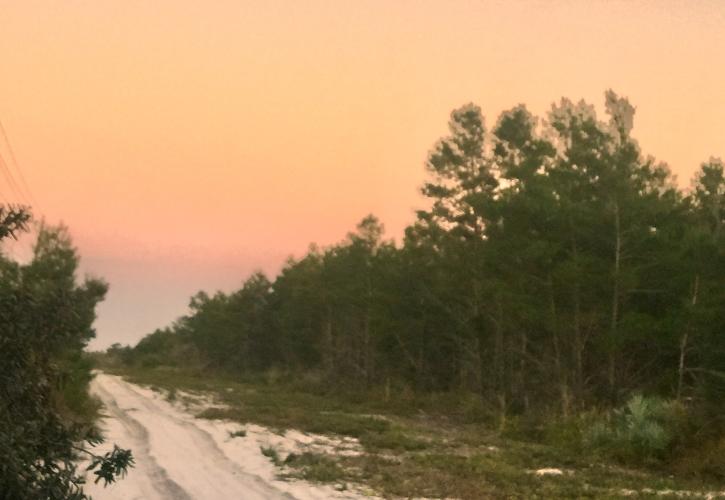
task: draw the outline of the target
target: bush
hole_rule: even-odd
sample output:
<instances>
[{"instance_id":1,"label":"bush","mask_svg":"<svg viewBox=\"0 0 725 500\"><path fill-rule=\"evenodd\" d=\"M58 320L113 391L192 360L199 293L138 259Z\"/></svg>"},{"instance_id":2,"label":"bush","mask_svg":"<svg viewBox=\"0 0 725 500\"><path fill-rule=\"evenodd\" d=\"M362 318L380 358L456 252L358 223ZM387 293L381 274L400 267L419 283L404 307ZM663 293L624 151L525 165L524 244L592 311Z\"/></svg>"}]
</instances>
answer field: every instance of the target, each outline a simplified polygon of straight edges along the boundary
<instances>
[{"instance_id":1,"label":"bush","mask_svg":"<svg viewBox=\"0 0 725 500\"><path fill-rule=\"evenodd\" d=\"M382 432L370 432L363 434L360 438L361 443L367 450L378 450L383 449L401 451L419 451L427 448L430 445L426 441L412 437L398 429L390 429Z\"/></svg>"},{"instance_id":2,"label":"bush","mask_svg":"<svg viewBox=\"0 0 725 500\"><path fill-rule=\"evenodd\" d=\"M78 284L75 276L78 258L65 228L52 229L40 226L32 260L26 264L19 264L0 255L0 351L0 490L0 499L55 500L82 500L87 498L82 488L89 469L106 484L114 481L134 464L131 452L117 447L104 455L97 455L90 450L102 440L93 425L98 404L88 395L87 388L92 377L90 361L83 356L82 351L94 334L92 327L97 303L104 297L108 286L102 281L90 279ZM79 452L92 459L87 471L79 470L77 461ZM0 221L0 238L10 230ZM0 220L5 207L0 206Z\"/></svg>"},{"instance_id":3,"label":"bush","mask_svg":"<svg viewBox=\"0 0 725 500\"><path fill-rule=\"evenodd\" d=\"M322 482L332 482L340 480L345 477L345 470L336 462L332 458L322 455L305 452L300 455L293 453L288 456L284 463L286 465L301 470L301 477L309 481Z\"/></svg>"},{"instance_id":4,"label":"bush","mask_svg":"<svg viewBox=\"0 0 725 500\"><path fill-rule=\"evenodd\" d=\"M282 464L280 457L277 450L273 446L266 447L262 446L260 449L261 453L272 461L274 465L279 466Z\"/></svg>"},{"instance_id":5,"label":"bush","mask_svg":"<svg viewBox=\"0 0 725 500\"><path fill-rule=\"evenodd\" d=\"M624 460L649 461L664 458L674 445L676 441L683 422L684 410L678 403L654 397L635 395L621 408L613 411L604 418L593 423L583 434L585 444Z\"/></svg>"},{"instance_id":6,"label":"bush","mask_svg":"<svg viewBox=\"0 0 725 500\"><path fill-rule=\"evenodd\" d=\"M238 429L240 430L232 431L228 432L229 437L231 438L242 437L246 437L247 434L246 429Z\"/></svg>"},{"instance_id":7,"label":"bush","mask_svg":"<svg viewBox=\"0 0 725 500\"><path fill-rule=\"evenodd\" d=\"M679 474L691 477L702 477L713 478L721 482L725 481L725 436L703 440L687 448L675 461L673 469Z\"/></svg>"}]
</instances>

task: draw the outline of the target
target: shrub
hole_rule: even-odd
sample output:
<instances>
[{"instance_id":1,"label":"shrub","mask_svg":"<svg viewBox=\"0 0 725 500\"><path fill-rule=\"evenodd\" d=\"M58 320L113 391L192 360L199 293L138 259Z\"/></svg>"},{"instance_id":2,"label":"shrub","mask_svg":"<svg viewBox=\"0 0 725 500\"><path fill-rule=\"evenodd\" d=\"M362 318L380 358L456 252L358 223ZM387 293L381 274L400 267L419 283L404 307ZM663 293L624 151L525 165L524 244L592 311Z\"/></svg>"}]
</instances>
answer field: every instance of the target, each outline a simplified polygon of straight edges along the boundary
<instances>
[{"instance_id":1,"label":"shrub","mask_svg":"<svg viewBox=\"0 0 725 500\"><path fill-rule=\"evenodd\" d=\"M232 431L228 432L230 438L242 437L246 437L247 433L245 429L238 429L240 430Z\"/></svg>"},{"instance_id":2,"label":"shrub","mask_svg":"<svg viewBox=\"0 0 725 500\"><path fill-rule=\"evenodd\" d=\"M276 449L272 446L266 447L261 446L260 449L261 453L272 461L275 466L280 466L282 462L278 453Z\"/></svg>"},{"instance_id":3,"label":"shrub","mask_svg":"<svg viewBox=\"0 0 725 500\"><path fill-rule=\"evenodd\" d=\"M290 454L285 461L284 464L297 469L301 469L301 477L309 481L322 482L332 482L340 480L345 477L345 470L336 462L331 458L324 455L316 454L306 452L299 455L294 453Z\"/></svg>"},{"instance_id":4,"label":"shrub","mask_svg":"<svg viewBox=\"0 0 725 500\"><path fill-rule=\"evenodd\" d=\"M398 429L391 429L381 432L370 432L363 434L360 438L361 444L367 449L382 449L402 451L419 451L427 448L430 445L425 441L412 437Z\"/></svg>"},{"instance_id":5,"label":"shrub","mask_svg":"<svg viewBox=\"0 0 725 500\"><path fill-rule=\"evenodd\" d=\"M664 400L654 397L634 395L623 407L613 411L604 418L593 423L583 434L585 444L606 452L618 458L626 460L649 461L663 458L673 446L677 438L684 414L683 410L678 403Z\"/></svg>"}]
</instances>

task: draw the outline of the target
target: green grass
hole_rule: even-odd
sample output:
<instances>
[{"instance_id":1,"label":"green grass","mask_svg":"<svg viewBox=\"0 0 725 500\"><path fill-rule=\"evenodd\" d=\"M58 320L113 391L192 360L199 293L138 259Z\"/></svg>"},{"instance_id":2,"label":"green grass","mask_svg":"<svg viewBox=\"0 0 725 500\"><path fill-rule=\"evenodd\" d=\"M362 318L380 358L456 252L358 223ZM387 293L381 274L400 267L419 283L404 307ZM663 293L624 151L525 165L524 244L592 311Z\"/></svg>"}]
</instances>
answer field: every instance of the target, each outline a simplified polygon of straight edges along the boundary
<instances>
[{"instance_id":1,"label":"green grass","mask_svg":"<svg viewBox=\"0 0 725 500\"><path fill-rule=\"evenodd\" d=\"M276 448L269 446L271 447L260 447L260 450L263 455L267 457L277 466L283 465Z\"/></svg>"},{"instance_id":2,"label":"green grass","mask_svg":"<svg viewBox=\"0 0 725 500\"><path fill-rule=\"evenodd\" d=\"M293 477L300 477L309 481L331 483L342 481L351 477L340 464L336 460L324 455L311 453L293 454L288 456L284 462L284 465L297 469L298 473L290 475Z\"/></svg>"},{"instance_id":3,"label":"green grass","mask_svg":"<svg viewBox=\"0 0 725 500\"><path fill-rule=\"evenodd\" d=\"M389 450L398 452L409 451L421 451L427 449L430 445L429 441L420 438L412 437L412 435L403 431L399 426L379 432L367 432L360 436L360 443L369 451Z\"/></svg>"},{"instance_id":4,"label":"green grass","mask_svg":"<svg viewBox=\"0 0 725 500\"><path fill-rule=\"evenodd\" d=\"M241 429L236 431L230 432L228 433L230 438L242 437L246 437L247 433L245 429Z\"/></svg>"},{"instance_id":5,"label":"green grass","mask_svg":"<svg viewBox=\"0 0 725 500\"><path fill-rule=\"evenodd\" d=\"M166 395L166 399L168 402L172 402L176 401L177 398L176 389L177 388L173 387L172 388L171 387Z\"/></svg>"},{"instance_id":6,"label":"green grass","mask_svg":"<svg viewBox=\"0 0 725 500\"><path fill-rule=\"evenodd\" d=\"M627 468L605 460L586 448L572 446L579 440L565 435L579 430L565 425L553 426L555 439L543 437L537 442L525 438L525 432L501 433L484 418L470 418L471 412L482 414L486 412L469 401L456 405L453 398L436 413L431 401L438 404L444 396L436 395L426 401L412 399L386 404L379 398L366 399L359 394L341 396L305 389L298 384L277 380L272 382L261 379L243 381L221 376L210 376L163 368L143 368L120 372L131 382L154 386L165 390L204 391L213 393L226 407L205 410L198 417L231 419L242 424L256 423L278 431L293 428L307 432L358 438L365 452L359 456L336 456L310 453L292 454L283 461L275 448L264 448L260 451L290 476L334 484L341 488L350 483L367 485L382 496L480 499L497 498L621 498L623 490L664 490L719 491L725 487L712 479L698 479L654 469ZM547 466L572 472L559 476L537 477L532 471ZM668 498L654 493L643 493L638 498Z\"/></svg>"}]
</instances>

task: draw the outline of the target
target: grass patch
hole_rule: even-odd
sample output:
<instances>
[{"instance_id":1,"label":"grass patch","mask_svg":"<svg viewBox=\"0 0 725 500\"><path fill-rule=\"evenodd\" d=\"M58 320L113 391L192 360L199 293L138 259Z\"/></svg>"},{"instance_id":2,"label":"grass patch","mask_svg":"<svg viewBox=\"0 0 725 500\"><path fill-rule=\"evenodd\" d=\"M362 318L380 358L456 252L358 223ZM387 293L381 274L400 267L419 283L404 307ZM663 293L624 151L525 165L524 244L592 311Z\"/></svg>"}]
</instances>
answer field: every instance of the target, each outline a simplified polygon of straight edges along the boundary
<instances>
[{"instance_id":1,"label":"grass patch","mask_svg":"<svg viewBox=\"0 0 725 500\"><path fill-rule=\"evenodd\" d=\"M502 498L622 498L624 490L644 491L637 498L656 497L662 490L719 491L725 488L721 481L656 469L626 467L604 460L591 449L573 445L590 425L588 420L576 424L554 422L533 438L522 423L521 431L502 434L485 419L486 411L476 398L463 399L457 406L451 396L432 395L428 398L393 398L388 408L381 399L325 393L316 387L308 391L297 381L253 379L243 380L220 376L211 376L160 367L130 369L122 373L129 381L171 390L211 392L224 407L204 410L198 417L260 424L277 431L293 428L306 432L357 438L366 452L359 456L332 456L314 453L292 454L283 461L274 447L265 447L259 450L276 465L289 469L289 476L338 485L352 483L368 485L381 496L477 499ZM550 467L572 472L559 476L536 476L535 470ZM722 446L713 447L711 461L718 464Z\"/></svg>"},{"instance_id":2,"label":"grass patch","mask_svg":"<svg viewBox=\"0 0 725 500\"><path fill-rule=\"evenodd\" d=\"M247 433L245 429L239 429L241 430L231 431L228 434L230 438L245 437L246 437Z\"/></svg>"},{"instance_id":3,"label":"grass patch","mask_svg":"<svg viewBox=\"0 0 725 500\"><path fill-rule=\"evenodd\" d=\"M171 387L168 391L165 396L165 399L169 402L174 403L177 399L177 390L175 387Z\"/></svg>"},{"instance_id":4,"label":"grass patch","mask_svg":"<svg viewBox=\"0 0 725 500\"><path fill-rule=\"evenodd\" d=\"M287 408L279 407L266 401L262 402L254 400L246 402L240 406L234 406L227 408L208 408L199 413L196 417L208 419L226 419L241 422L255 422L280 431L291 428L295 428L307 432L321 434L334 434L359 438L364 435L381 433L389 430L390 424L386 421L371 417L360 417L353 414L343 413L317 413L307 408L302 408L291 406ZM229 405L229 400L224 402Z\"/></svg>"},{"instance_id":5,"label":"grass patch","mask_svg":"<svg viewBox=\"0 0 725 500\"><path fill-rule=\"evenodd\" d=\"M335 460L325 455L311 453L293 454L288 456L284 462L284 464L300 471L292 477L300 477L309 481L333 483L345 480L349 477L344 468L339 465Z\"/></svg>"},{"instance_id":6,"label":"grass patch","mask_svg":"<svg viewBox=\"0 0 725 500\"><path fill-rule=\"evenodd\" d=\"M267 457L277 466L283 465L276 448L269 446L271 447L260 447L260 450L263 455Z\"/></svg>"},{"instance_id":7,"label":"grass patch","mask_svg":"<svg viewBox=\"0 0 725 500\"><path fill-rule=\"evenodd\" d=\"M398 451L419 451L427 449L430 446L428 441L413 437L398 428L393 429L389 429L379 432L367 432L360 437L360 443L369 451L387 450Z\"/></svg>"}]
</instances>

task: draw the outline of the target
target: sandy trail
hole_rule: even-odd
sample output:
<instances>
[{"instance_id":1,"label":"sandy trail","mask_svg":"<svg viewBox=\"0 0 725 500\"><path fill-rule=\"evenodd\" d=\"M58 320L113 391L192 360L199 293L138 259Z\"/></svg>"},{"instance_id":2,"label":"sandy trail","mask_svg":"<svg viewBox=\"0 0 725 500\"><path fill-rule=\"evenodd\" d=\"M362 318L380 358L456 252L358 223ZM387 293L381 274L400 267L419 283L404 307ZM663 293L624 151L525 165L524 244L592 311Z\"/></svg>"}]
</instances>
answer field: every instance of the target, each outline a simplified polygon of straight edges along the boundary
<instances>
[{"instance_id":1,"label":"sandy trail","mask_svg":"<svg viewBox=\"0 0 725 500\"><path fill-rule=\"evenodd\" d=\"M165 499L230 499L261 500L292 499L305 500L333 498L361 498L350 492L340 492L331 487L315 485L302 481L283 481L276 478L277 469L260 451L260 445L272 437L258 433L242 438L231 438L228 431L238 428L235 424L198 419L162 398L158 393L126 382L119 377L99 373L93 381L91 391L103 401L106 416L101 424L107 441L95 451L101 452L111 448L114 443L133 450L136 465L126 478L106 488L99 484L95 486L90 478L86 491L98 500Z\"/></svg>"}]
</instances>

